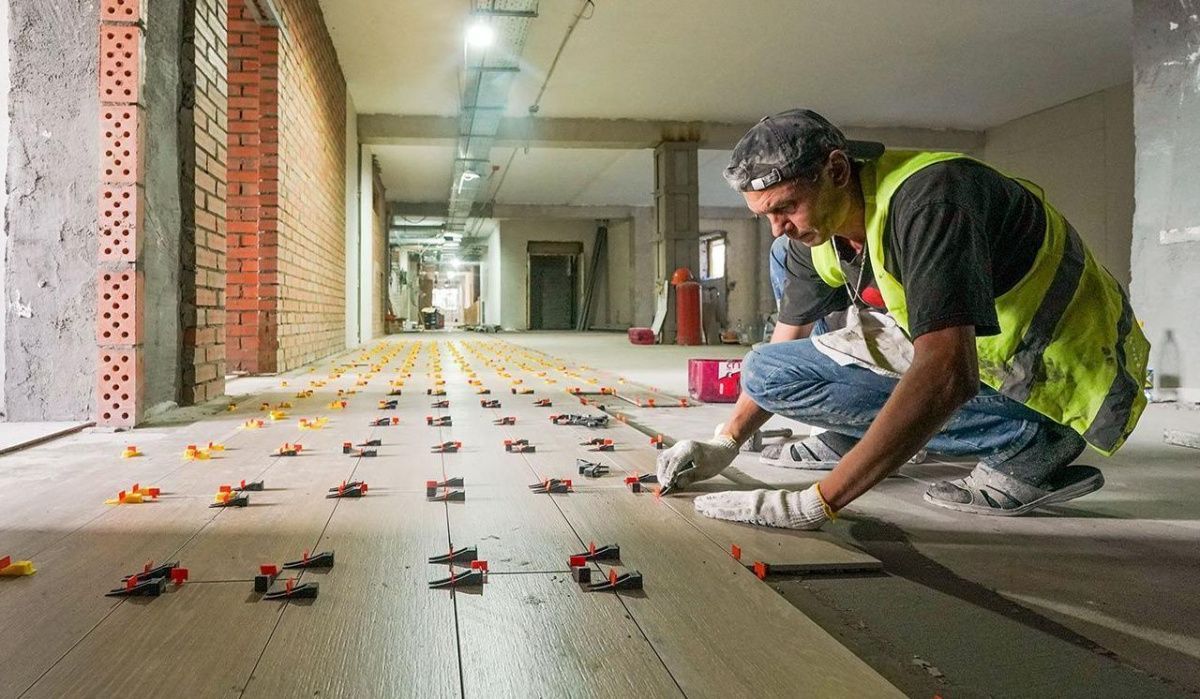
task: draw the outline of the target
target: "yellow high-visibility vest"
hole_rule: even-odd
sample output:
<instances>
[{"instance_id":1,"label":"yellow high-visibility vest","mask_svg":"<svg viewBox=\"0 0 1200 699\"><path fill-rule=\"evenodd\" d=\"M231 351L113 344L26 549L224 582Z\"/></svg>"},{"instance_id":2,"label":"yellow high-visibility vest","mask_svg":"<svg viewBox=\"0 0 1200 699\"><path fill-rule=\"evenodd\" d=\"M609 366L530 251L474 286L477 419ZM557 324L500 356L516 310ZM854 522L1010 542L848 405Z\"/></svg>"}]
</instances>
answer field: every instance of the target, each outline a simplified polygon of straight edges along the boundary
<instances>
[{"instance_id":1,"label":"yellow high-visibility vest","mask_svg":"<svg viewBox=\"0 0 1200 699\"><path fill-rule=\"evenodd\" d=\"M1066 219L1048 203L1040 187L1013 177L1043 204L1046 224L1044 240L1029 271L1016 285L994 300L1001 333L976 339L980 376L983 383L1055 421L1076 430L1094 449L1108 456L1116 451L1133 431L1146 404L1143 387L1150 346L1135 317L1124 289L1095 258ZM879 159L865 164L859 173L864 197L868 259L889 313L907 333L908 317L904 287L884 267L888 214L892 196L907 178L932 164L969 157L959 153L888 151ZM847 284L832 240L811 249L817 274L832 287Z\"/></svg>"}]
</instances>

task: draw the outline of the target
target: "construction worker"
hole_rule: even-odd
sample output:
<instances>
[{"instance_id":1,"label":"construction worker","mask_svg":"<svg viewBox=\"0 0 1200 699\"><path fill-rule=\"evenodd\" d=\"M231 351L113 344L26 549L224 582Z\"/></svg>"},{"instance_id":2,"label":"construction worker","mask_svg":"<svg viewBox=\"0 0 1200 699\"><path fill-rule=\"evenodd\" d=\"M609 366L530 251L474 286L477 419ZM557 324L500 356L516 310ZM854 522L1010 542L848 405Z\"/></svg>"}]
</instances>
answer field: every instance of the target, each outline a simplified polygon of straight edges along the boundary
<instances>
[{"instance_id":1,"label":"construction worker","mask_svg":"<svg viewBox=\"0 0 1200 699\"><path fill-rule=\"evenodd\" d=\"M1122 288L1096 260L1075 231L1035 184L1009 177L962 153L886 151L879 144L849 142L838 128L811 110L793 110L761 120L738 142L724 176L756 215L768 217L772 227L771 276L780 304L779 322L769 342L749 352L742 365L742 393L731 416L711 440L684 440L659 456L658 477L663 486L678 490L718 474L732 462L742 444L775 413L826 431L764 453L763 460L778 466L828 471L808 489L716 492L695 498L695 509L706 516L776 527L815 529L923 450L979 460L969 476L930 485L924 499L934 505L973 514L1016 515L1093 492L1105 482L1097 468L1071 464L1088 445L1107 456L1118 449L1134 428L1145 405L1143 381L1149 348Z\"/></svg>"}]
</instances>

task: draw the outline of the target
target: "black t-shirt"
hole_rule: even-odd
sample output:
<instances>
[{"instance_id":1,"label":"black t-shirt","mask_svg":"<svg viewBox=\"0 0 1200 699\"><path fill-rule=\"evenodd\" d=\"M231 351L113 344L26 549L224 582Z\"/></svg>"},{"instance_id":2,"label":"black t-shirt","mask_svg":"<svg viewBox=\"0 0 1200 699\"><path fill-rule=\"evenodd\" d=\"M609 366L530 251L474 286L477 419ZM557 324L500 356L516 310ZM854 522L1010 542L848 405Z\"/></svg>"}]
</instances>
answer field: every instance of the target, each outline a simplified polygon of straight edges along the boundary
<instances>
[{"instance_id":1,"label":"black t-shirt","mask_svg":"<svg viewBox=\"0 0 1200 699\"><path fill-rule=\"evenodd\" d=\"M1029 271L1045 236L1045 216L1040 201L1021 185L985 165L968 159L933 164L908 177L893 195L884 236L886 243L885 268L904 285L911 338L949 327L973 324L977 336L996 335L1000 330L993 300L1013 287ZM802 326L849 306L852 298L846 287L832 288L817 275L808 246L789 240L780 322ZM834 238L848 282L869 305L880 300L869 266L860 268L867 251L857 255L844 239Z\"/></svg>"}]
</instances>

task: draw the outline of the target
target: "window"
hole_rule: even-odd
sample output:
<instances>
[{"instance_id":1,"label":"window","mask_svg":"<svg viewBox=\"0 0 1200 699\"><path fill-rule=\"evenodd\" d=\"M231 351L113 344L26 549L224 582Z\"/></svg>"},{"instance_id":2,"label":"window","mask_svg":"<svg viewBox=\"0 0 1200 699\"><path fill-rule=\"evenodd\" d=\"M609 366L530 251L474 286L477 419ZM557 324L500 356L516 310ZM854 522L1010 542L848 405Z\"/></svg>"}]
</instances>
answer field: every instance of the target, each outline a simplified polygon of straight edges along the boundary
<instances>
[{"instance_id":1,"label":"window","mask_svg":"<svg viewBox=\"0 0 1200 699\"><path fill-rule=\"evenodd\" d=\"M701 236L700 242L700 279L713 279L724 278L726 273L726 236L724 232Z\"/></svg>"}]
</instances>

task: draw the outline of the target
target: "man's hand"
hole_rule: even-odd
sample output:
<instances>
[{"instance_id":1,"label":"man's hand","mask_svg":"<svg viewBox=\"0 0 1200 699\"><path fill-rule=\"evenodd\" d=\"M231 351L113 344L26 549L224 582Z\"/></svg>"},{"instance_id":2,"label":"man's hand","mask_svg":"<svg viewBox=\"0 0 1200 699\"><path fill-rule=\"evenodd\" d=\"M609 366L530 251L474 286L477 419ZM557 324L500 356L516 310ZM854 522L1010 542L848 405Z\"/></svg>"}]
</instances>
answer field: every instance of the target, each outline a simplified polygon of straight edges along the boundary
<instances>
[{"instance_id":1,"label":"man's hand","mask_svg":"<svg viewBox=\"0 0 1200 699\"><path fill-rule=\"evenodd\" d=\"M720 434L712 439L704 441L688 440L679 442L666 451L659 455L657 463L657 478L662 490L685 488L695 482L708 479L717 475L732 463L739 451L739 444L727 434Z\"/></svg>"},{"instance_id":2,"label":"man's hand","mask_svg":"<svg viewBox=\"0 0 1200 699\"><path fill-rule=\"evenodd\" d=\"M747 523L764 526L804 530L816 530L835 516L823 498L816 484L803 491L772 490L732 491L706 494L695 499L694 507L697 512L707 517Z\"/></svg>"}]
</instances>

